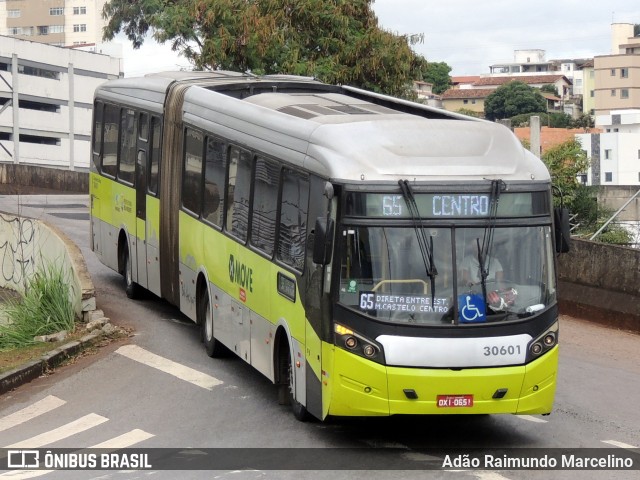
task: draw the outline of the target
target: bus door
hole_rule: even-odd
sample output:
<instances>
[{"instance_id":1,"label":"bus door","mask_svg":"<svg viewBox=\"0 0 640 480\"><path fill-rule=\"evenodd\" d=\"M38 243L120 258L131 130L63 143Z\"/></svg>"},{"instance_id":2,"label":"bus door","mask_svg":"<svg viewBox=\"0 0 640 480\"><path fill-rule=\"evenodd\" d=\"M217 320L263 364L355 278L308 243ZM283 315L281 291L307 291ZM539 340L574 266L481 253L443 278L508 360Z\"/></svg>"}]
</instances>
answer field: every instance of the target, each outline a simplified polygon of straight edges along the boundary
<instances>
[{"instance_id":1,"label":"bus door","mask_svg":"<svg viewBox=\"0 0 640 480\"><path fill-rule=\"evenodd\" d=\"M137 150L135 170L136 180L136 234L137 239L136 246L137 272L137 283L148 289L147 260L147 241L146 212L147 208L146 204L147 182L147 161L149 153L149 116L145 113L139 113L138 128Z\"/></svg>"},{"instance_id":2,"label":"bus door","mask_svg":"<svg viewBox=\"0 0 640 480\"><path fill-rule=\"evenodd\" d=\"M152 115L150 119L150 124L146 155L147 159L145 167L146 171L144 177L145 187L147 194L144 195L145 237L147 284L147 289L160 297L161 293L159 251L160 214L159 185L159 171L162 134L162 124L160 116Z\"/></svg>"}]
</instances>

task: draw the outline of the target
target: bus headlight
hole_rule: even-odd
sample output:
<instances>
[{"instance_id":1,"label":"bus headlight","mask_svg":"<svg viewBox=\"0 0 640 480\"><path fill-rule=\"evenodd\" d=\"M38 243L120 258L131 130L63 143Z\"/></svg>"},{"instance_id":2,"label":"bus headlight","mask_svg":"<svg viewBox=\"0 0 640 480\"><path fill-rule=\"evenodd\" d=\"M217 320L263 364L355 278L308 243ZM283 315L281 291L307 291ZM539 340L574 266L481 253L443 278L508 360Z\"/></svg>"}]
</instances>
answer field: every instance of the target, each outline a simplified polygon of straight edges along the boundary
<instances>
[{"instance_id":1,"label":"bus headlight","mask_svg":"<svg viewBox=\"0 0 640 480\"><path fill-rule=\"evenodd\" d=\"M530 361L552 349L558 342L558 328L559 330L558 322L556 322L542 334L532 341L529 346L529 353L527 356L527 361Z\"/></svg>"},{"instance_id":2,"label":"bus headlight","mask_svg":"<svg viewBox=\"0 0 640 480\"><path fill-rule=\"evenodd\" d=\"M384 356L382 346L376 342L360 334L355 332L351 329L340 324L336 323L334 327L335 339L335 345L357 355L379 363L384 364Z\"/></svg>"}]
</instances>

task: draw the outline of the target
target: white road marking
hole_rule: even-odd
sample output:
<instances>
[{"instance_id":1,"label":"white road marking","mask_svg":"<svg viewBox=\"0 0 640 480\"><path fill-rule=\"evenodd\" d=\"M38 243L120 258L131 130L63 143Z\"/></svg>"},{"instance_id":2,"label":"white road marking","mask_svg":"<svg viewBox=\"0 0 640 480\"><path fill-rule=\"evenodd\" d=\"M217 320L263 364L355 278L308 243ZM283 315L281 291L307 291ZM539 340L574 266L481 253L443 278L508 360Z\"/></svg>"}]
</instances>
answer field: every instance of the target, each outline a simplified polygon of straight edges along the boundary
<instances>
[{"instance_id":1,"label":"white road marking","mask_svg":"<svg viewBox=\"0 0 640 480\"><path fill-rule=\"evenodd\" d=\"M124 434L88 448L114 449L126 448L148 439L154 437L155 435L139 429L134 429Z\"/></svg>"},{"instance_id":2,"label":"white road marking","mask_svg":"<svg viewBox=\"0 0 640 480\"><path fill-rule=\"evenodd\" d=\"M9 445L3 448L38 448L66 438L94 427L108 421L108 419L95 413L91 413L74 421L55 429L49 431L26 440Z\"/></svg>"},{"instance_id":3,"label":"white road marking","mask_svg":"<svg viewBox=\"0 0 640 480\"><path fill-rule=\"evenodd\" d=\"M126 357L174 376L180 379L206 389L211 390L216 386L222 384L223 382L211 376L181 364L152 353L142 348L135 345L127 345L119 348L116 352Z\"/></svg>"},{"instance_id":4,"label":"white road marking","mask_svg":"<svg viewBox=\"0 0 640 480\"><path fill-rule=\"evenodd\" d=\"M122 435L98 444L94 445L88 448L113 449L115 450L129 447L154 436L154 435L139 429L134 429ZM55 470L16 470L0 474L0 477L5 478L9 478L17 480L24 480L45 475L54 471Z\"/></svg>"},{"instance_id":5,"label":"white road marking","mask_svg":"<svg viewBox=\"0 0 640 480\"><path fill-rule=\"evenodd\" d=\"M613 440L604 440L603 443L609 444L620 448L627 449L638 449L639 447L624 443Z\"/></svg>"},{"instance_id":6,"label":"white road marking","mask_svg":"<svg viewBox=\"0 0 640 480\"><path fill-rule=\"evenodd\" d=\"M50 395L18 411L8 415L0 419L0 432L21 424L65 404L65 401L52 395Z\"/></svg>"},{"instance_id":7,"label":"white road marking","mask_svg":"<svg viewBox=\"0 0 640 480\"><path fill-rule=\"evenodd\" d=\"M518 418L532 422L537 423L547 423L547 420L546 420L536 417L528 415L517 415Z\"/></svg>"}]
</instances>

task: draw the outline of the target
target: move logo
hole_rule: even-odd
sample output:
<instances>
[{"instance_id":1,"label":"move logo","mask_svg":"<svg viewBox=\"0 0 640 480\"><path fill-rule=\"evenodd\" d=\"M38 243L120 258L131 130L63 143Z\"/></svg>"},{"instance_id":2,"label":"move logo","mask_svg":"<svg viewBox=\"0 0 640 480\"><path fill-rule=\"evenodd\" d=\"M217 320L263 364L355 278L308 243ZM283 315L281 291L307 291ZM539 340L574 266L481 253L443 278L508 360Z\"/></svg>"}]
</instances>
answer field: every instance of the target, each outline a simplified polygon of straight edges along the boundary
<instances>
[{"instance_id":1,"label":"move logo","mask_svg":"<svg viewBox=\"0 0 640 480\"><path fill-rule=\"evenodd\" d=\"M240 261L235 259L233 255L230 255L229 260L229 273L230 281L237 284L252 293L253 291L253 273L252 269Z\"/></svg>"}]
</instances>

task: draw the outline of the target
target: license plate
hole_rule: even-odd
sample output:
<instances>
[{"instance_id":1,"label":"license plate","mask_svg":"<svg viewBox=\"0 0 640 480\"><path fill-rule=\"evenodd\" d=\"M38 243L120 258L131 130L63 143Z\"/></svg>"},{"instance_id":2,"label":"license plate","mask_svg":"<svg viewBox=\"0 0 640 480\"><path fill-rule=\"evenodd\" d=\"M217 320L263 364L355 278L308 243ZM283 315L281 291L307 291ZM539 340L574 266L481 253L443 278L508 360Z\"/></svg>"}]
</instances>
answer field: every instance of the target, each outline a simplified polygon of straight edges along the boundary
<instances>
[{"instance_id":1,"label":"license plate","mask_svg":"<svg viewBox=\"0 0 640 480\"><path fill-rule=\"evenodd\" d=\"M473 407L473 395L437 395L437 404L438 408L459 407Z\"/></svg>"}]
</instances>

